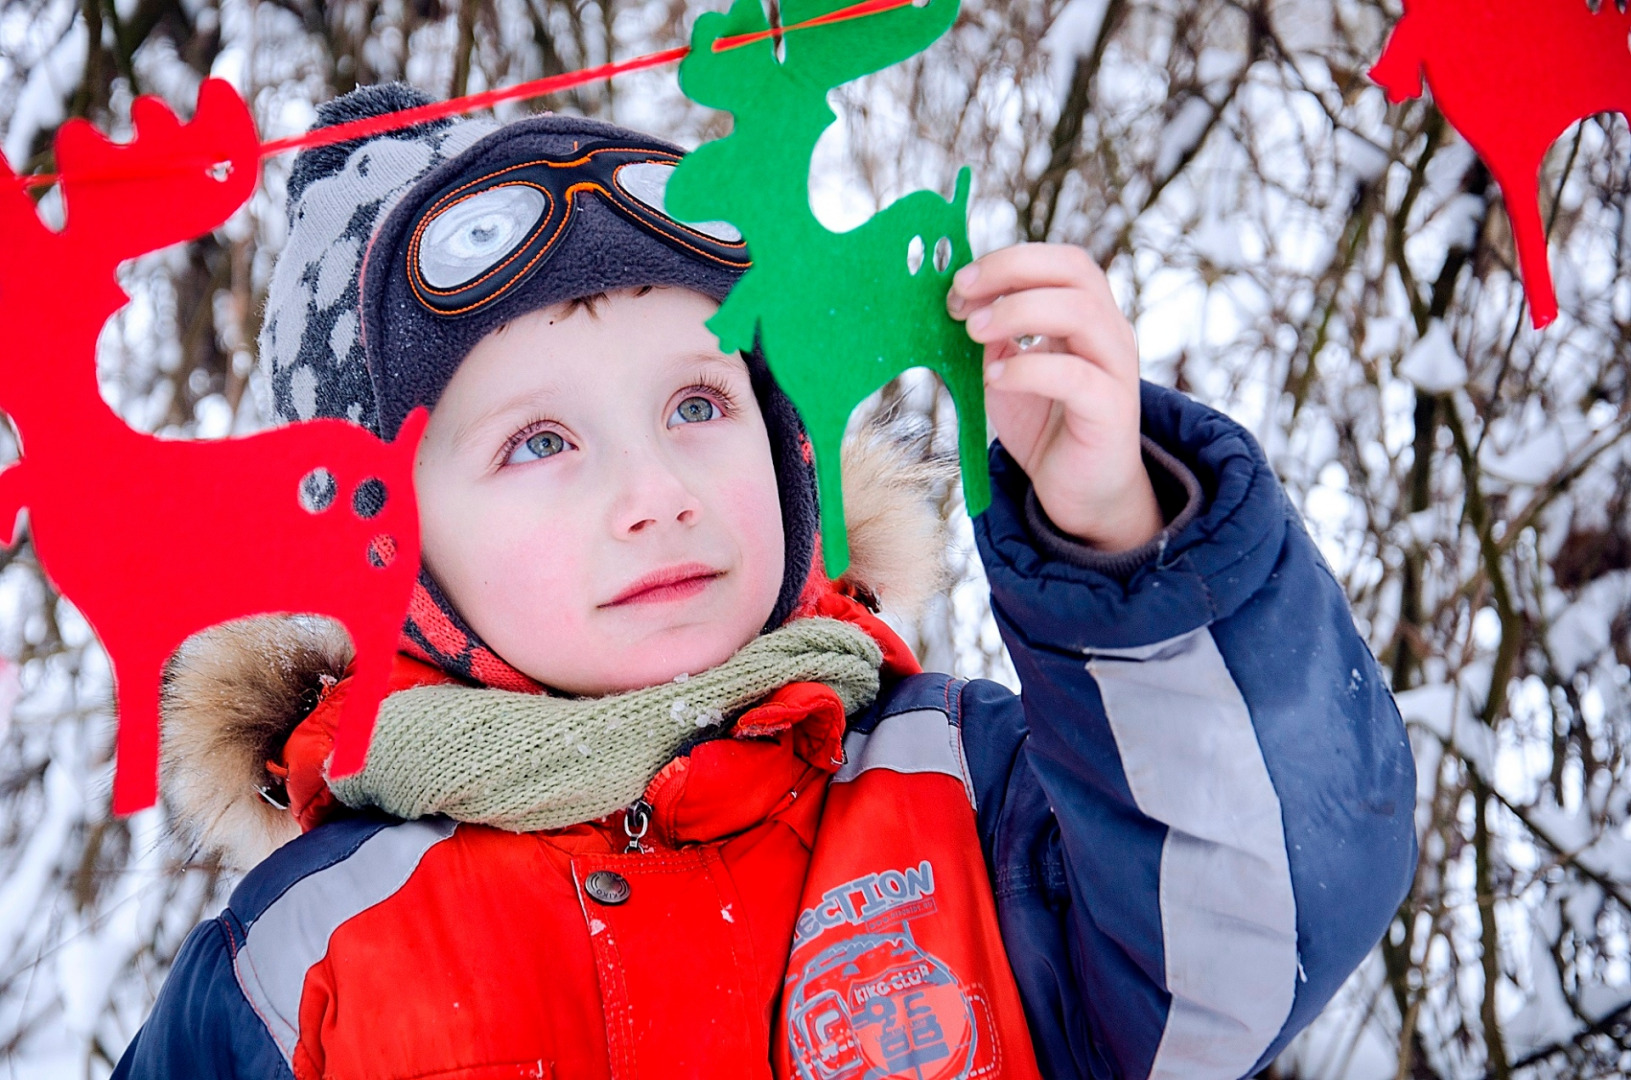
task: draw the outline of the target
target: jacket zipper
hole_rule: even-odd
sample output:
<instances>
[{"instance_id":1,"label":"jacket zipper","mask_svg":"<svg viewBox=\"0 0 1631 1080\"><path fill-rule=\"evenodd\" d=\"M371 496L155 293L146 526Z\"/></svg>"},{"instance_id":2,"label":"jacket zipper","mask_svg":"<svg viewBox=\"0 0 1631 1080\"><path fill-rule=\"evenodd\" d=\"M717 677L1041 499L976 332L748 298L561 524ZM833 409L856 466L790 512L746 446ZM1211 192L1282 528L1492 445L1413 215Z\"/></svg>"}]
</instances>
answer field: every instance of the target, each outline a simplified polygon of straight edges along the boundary
<instances>
[{"instance_id":1,"label":"jacket zipper","mask_svg":"<svg viewBox=\"0 0 1631 1080\"><path fill-rule=\"evenodd\" d=\"M623 821L624 830L629 839L625 854L643 853L647 850L641 841L649 829L652 810L652 805L643 798L638 799L626 809Z\"/></svg>"}]
</instances>

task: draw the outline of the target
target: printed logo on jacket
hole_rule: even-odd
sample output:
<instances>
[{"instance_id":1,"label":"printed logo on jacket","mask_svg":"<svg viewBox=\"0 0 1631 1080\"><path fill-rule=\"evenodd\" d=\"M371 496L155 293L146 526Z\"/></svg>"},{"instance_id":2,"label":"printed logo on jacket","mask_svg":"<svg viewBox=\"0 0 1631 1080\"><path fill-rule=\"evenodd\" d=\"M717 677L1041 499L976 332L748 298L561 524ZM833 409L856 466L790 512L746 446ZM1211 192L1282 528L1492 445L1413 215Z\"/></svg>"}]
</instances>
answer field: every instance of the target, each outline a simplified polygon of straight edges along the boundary
<instances>
[{"instance_id":1,"label":"printed logo on jacket","mask_svg":"<svg viewBox=\"0 0 1631 1080\"><path fill-rule=\"evenodd\" d=\"M935 913L933 865L925 859L915 867L871 873L827 891L819 905L802 911L795 930L795 965L824 934L830 938L789 975L786 1007L791 1048L800 1076L809 1080L844 1080L880 1077L910 1077L925 1080L955 1080L993 1075L996 1040L989 1014L976 992L962 986L950 966L915 943L908 919Z\"/></svg>"},{"instance_id":2,"label":"printed logo on jacket","mask_svg":"<svg viewBox=\"0 0 1631 1080\"><path fill-rule=\"evenodd\" d=\"M971 807L959 778L932 772L906 774L875 767L829 788L784 982L776 1055L778 1076L808 1080L964 1080L1038 1077L1027 1027L1002 942Z\"/></svg>"}]
</instances>

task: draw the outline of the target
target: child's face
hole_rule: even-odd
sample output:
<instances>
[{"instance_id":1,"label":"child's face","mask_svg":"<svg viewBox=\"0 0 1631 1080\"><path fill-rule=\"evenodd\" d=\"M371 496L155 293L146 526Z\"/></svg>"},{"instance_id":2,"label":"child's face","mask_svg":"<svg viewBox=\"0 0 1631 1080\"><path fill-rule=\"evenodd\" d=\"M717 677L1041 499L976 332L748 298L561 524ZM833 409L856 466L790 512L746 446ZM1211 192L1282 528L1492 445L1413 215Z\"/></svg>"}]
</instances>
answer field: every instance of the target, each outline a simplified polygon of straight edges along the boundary
<instances>
[{"instance_id":1,"label":"child's face","mask_svg":"<svg viewBox=\"0 0 1631 1080\"><path fill-rule=\"evenodd\" d=\"M656 289L644 295L616 292L593 310L549 308L519 318L480 341L454 375L434 409L417 458L415 474L425 563L472 629L504 659L539 682L568 693L596 695L653 685L717 665L758 634L774 607L783 577L784 547L778 492L766 429L741 357L722 355L704 322L718 307L711 299L683 289Z\"/></svg>"}]
</instances>

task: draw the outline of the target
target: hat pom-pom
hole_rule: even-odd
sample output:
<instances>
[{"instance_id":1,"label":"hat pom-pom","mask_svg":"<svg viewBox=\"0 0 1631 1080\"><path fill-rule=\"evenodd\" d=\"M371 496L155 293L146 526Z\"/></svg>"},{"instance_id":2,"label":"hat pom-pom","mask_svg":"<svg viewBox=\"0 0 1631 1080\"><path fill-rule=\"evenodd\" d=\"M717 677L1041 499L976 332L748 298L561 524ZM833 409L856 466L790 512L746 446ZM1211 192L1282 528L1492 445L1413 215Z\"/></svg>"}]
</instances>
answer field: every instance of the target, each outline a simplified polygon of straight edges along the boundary
<instances>
[{"instance_id":1,"label":"hat pom-pom","mask_svg":"<svg viewBox=\"0 0 1631 1080\"><path fill-rule=\"evenodd\" d=\"M422 92L406 83L394 82L360 87L317 106L317 120L314 130L431 104L431 99ZM288 184L288 199L291 207L306 187L316 180L342 172L350 155L363 140L350 141L303 150L295 158ZM406 129L402 134L409 135L437 130L448 125L448 120L438 120Z\"/></svg>"}]
</instances>

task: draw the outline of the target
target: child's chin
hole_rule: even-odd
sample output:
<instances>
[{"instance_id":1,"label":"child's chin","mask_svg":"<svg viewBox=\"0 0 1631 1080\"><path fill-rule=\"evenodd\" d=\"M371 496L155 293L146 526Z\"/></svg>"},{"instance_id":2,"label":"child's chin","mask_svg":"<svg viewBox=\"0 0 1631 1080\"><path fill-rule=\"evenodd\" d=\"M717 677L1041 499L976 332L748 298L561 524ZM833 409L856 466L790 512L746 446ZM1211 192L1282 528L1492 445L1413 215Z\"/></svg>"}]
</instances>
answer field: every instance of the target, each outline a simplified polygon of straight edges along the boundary
<instances>
[{"instance_id":1,"label":"child's chin","mask_svg":"<svg viewBox=\"0 0 1631 1080\"><path fill-rule=\"evenodd\" d=\"M618 692L655 686L709 670L728 660L745 642L734 642L734 636L722 632L709 634L700 640L694 627L686 635L675 635L677 640L669 641L656 640L634 648L648 651L641 662L620 667L606 674L605 682L619 686Z\"/></svg>"},{"instance_id":2,"label":"child's chin","mask_svg":"<svg viewBox=\"0 0 1631 1080\"><path fill-rule=\"evenodd\" d=\"M724 624L692 625L650 629L643 633L604 635L593 643L581 640L570 650L551 649L527 656L518 650L511 660L522 672L544 685L570 695L593 697L647 688L706 671L726 661L754 636L752 630L740 631Z\"/></svg>"}]
</instances>

